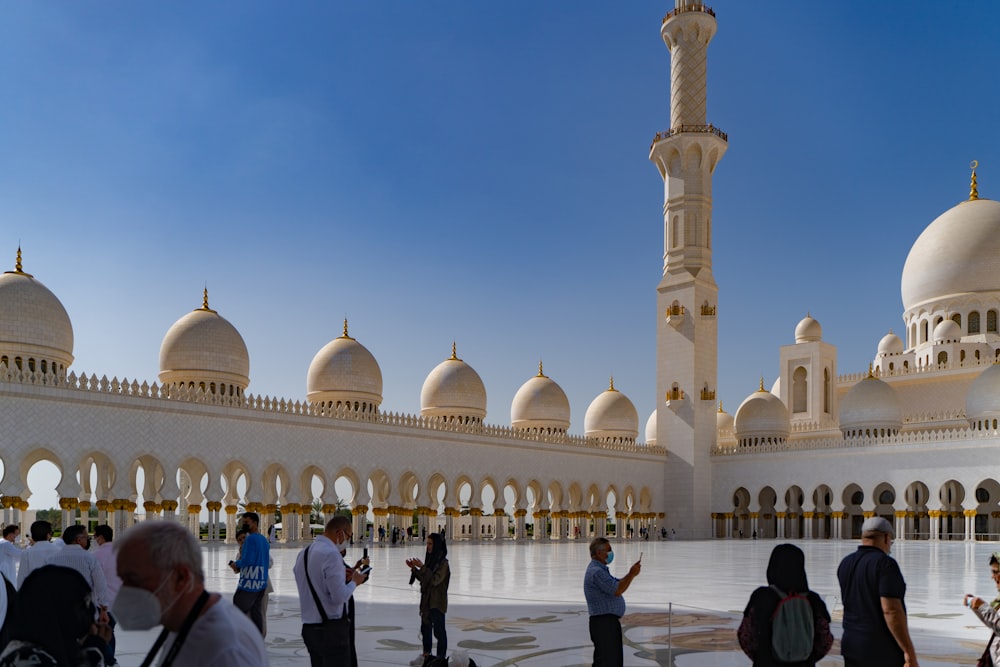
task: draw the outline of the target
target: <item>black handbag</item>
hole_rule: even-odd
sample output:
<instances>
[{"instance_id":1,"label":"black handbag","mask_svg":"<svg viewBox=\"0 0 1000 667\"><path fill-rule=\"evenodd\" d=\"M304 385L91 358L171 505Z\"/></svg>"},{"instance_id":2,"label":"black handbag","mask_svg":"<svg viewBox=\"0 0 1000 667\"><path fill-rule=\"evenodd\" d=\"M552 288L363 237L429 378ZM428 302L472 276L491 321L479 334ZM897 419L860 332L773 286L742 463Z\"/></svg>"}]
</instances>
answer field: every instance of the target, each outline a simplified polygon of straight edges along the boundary
<instances>
[{"instance_id":1,"label":"black handbag","mask_svg":"<svg viewBox=\"0 0 1000 667\"><path fill-rule=\"evenodd\" d=\"M991 655L991 646L996 636L992 635L982 655L978 660L976 664L977 667L993 667L994 664Z\"/></svg>"}]
</instances>

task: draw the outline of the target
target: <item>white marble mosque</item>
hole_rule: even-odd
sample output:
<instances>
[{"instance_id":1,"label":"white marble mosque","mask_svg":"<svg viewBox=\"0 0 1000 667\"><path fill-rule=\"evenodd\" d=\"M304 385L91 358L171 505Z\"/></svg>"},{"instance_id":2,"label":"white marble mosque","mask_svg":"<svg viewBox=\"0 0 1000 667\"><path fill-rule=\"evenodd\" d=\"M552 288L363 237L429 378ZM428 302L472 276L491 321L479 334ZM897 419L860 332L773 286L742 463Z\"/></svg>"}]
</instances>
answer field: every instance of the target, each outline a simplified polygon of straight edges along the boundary
<instances>
[{"instance_id":1,"label":"white marble mosque","mask_svg":"<svg viewBox=\"0 0 1000 667\"><path fill-rule=\"evenodd\" d=\"M75 369L72 320L53 291L28 272L32 249L18 250L14 266L0 277L0 501L3 524L30 521L28 471L39 461L51 461L62 475L56 488L65 523L92 509L121 532L137 520L182 521L195 533L207 524L207 542L224 542L243 507L262 513L265 529L282 517L281 541L294 544L308 536L308 524L342 507L353 511L358 535L414 526L418 532L443 528L452 541L564 541L609 534L619 541L667 529L679 540L709 538L840 540L855 536L864 517L879 514L895 522L900 540L996 540L1000 534L1000 324L1000 275L994 270L1000 246L1000 203L980 197L975 172L964 200L933 219L912 246L902 274L903 326L872 343L872 366L838 374L836 345L823 339L821 323L808 316L794 326L794 343L777 347L778 377L768 389L763 381L731 416L716 403L718 351L718 288L712 274L712 177L729 141L707 118L707 50L717 26L715 12L698 0L678 0L661 24L661 35L671 55L670 129L656 133L648 156L664 179L664 266L657 292L657 406L641 434L634 404L610 382L585 411L583 435L569 435L570 407L562 388L540 368L511 399L510 420L493 418L483 380L457 350L430 370L422 389L420 414L401 414L382 404L382 374L377 360L347 328L318 352L306 370L306 395L281 398L250 392L251 360L238 328L210 305L207 289L198 308L180 317L161 340L159 377L127 379Z\"/></svg>"}]
</instances>

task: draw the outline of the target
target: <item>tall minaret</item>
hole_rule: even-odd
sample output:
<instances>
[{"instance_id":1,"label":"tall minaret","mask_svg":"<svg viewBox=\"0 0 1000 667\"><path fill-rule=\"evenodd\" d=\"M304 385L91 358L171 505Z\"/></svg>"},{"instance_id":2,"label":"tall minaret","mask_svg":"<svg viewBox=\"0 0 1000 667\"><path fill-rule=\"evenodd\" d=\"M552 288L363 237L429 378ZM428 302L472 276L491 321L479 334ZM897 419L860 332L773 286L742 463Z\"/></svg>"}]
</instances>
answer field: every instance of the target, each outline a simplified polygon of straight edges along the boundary
<instances>
[{"instance_id":1,"label":"tall minaret","mask_svg":"<svg viewBox=\"0 0 1000 667\"><path fill-rule=\"evenodd\" d=\"M716 442L717 326L717 287L712 272L711 252L712 174L727 147L727 136L706 121L706 51L717 27L714 12L699 0L676 0L676 8L664 17L660 33L671 54L671 129L656 134L649 154L664 180L664 266L657 297L657 443L668 448L664 493L666 512L665 527L673 527L681 538L709 537L712 526L710 505L712 490L710 451Z\"/></svg>"}]
</instances>

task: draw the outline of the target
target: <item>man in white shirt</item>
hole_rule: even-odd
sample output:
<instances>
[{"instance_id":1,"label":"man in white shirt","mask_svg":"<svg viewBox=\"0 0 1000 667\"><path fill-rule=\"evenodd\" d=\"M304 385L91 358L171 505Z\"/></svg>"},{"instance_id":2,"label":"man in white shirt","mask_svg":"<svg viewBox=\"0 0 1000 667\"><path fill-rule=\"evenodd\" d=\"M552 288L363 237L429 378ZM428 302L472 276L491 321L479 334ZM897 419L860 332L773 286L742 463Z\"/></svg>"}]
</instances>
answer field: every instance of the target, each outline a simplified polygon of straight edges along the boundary
<instances>
[{"instance_id":1,"label":"man in white shirt","mask_svg":"<svg viewBox=\"0 0 1000 667\"><path fill-rule=\"evenodd\" d=\"M100 623L108 623L109 598L105 575L95 555L89 552L91 541L85 525L71 525L64 530L62 536L65 547L57 551L49 560L48 564L72 568L81 574L90 586L92 593L92 599L98 610Z\"/></svg>"},{"instance_id":2,"label":"man in white shirt","mask_svg":"<svg viewBox=\"0 0 1000 667\"><path fill-rule=\"evenodd\" d=\"M327 523L323 534L299 554L293 569L299 594L302 622L302 636L310 657L312 667L339 667L351 664L351 628L348 613L348 603L356 587L367 580L367 575L346 568L341 552L350 543L352 536L351 522L347 517L336 516ZM317 598L322 608L316 604Z\"/></svg>"},{"instance_id":3,"label":"man in white shirt","mask_svg":"<svg viewBox=\"0 0 1000 667\"><path fill-rule=\"evenodd\" d=\"M35 521L30 527L30 536L33 544L22 553L19 566L16 587L20 588L26 578L33 570L48 564L51 558L59 551L59 547L50 542L52 535L52 525L47 521Z\"/></svg>"},{"instance_id":4,"label":"man in white shirt","mask_svg":"<svg viewBox=\"0 0 1000 667\"><path fill-rule=\"evenodd\" d=\"M178 523L166 521L145 521L130 529L116 542L117 572L122 581L112 612L125 630L151 629L162 622L165 637L159 666L194 667L266 667L268 661L262 636L250 619L230 602L219 595L205 590L201 548L194 536Z\"/></svg>"},{"instance_id":5,"label":"man in white shirt","mask_svg":"<svg viewBox=\"0 0 1000 667\"><path fill-rule=\"evenodd\" d=\"M0 572L12 585L16 585L17 580L16 575L16 570L22 554L21 549L15 544L19 535L19 525L13 524L4 527L0 544Z\"/></svg>"}]
</instances>

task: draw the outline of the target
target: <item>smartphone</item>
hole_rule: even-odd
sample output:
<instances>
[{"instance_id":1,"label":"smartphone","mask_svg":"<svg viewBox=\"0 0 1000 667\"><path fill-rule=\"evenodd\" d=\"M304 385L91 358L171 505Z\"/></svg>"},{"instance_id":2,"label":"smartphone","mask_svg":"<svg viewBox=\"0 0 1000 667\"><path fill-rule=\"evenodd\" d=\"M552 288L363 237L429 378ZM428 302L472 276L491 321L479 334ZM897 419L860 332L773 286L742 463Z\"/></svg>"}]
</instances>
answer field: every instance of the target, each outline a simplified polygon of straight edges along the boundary
<instances>
[{"instance_id":1,"label":"smartphone","mask_svg":"<svg viewBox=\"0 0 1000 667\"><path fill-rule=\"evenodd\" d=\"M369 557L368 549L366 546L363 550L363 559L368 559Z\"/></svg>"},{"instance_id":2,"label":"smartphone","mask_svg":"<svg viewBox=\"0 0 1000 667\"><path fill-rule=\"evenodd\" d=\"M640 563L642 560L643 552L640 552L639 561Z\"/></svg>"}]
</instances>

